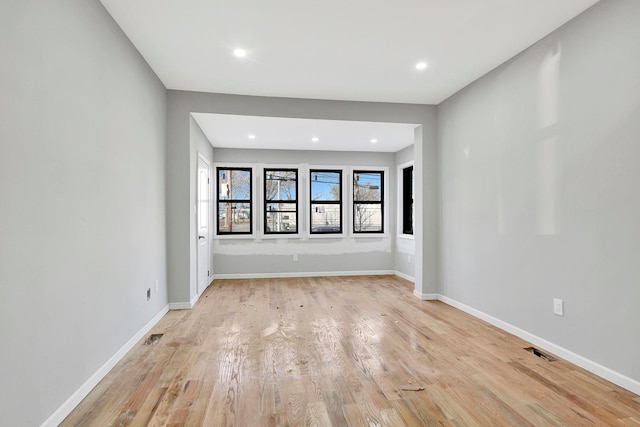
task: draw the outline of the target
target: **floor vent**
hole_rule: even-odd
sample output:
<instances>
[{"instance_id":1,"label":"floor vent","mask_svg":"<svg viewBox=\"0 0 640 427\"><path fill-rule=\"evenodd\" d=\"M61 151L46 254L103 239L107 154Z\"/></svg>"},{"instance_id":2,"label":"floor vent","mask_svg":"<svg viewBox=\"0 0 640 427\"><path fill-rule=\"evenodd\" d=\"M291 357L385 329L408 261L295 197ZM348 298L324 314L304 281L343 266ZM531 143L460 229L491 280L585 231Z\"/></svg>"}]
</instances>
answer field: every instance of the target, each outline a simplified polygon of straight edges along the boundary
<instances>
[{"instance_id":1,"label":"floor vent","mask_svg":"<svg viewBox=\"0 0 640 427\"><path fill-rule=\"evenodd\" d=\"M555 358L542 352L539 350L533 347L527 347L529 348L525 348L525 350L542 359L548 362L552 362L556 360Z\"/></svg>"},{"instance_id":2,"label":"floor vent","mask_svg":"<svg viewBox=\"0 0 640 427\"><path fill-rule=\"evenodd\" d=\"M145 341L145 345L150 345L154 344L158 341L159 341L163 334L151 334L147 340Z\"/></svg>"}]
</instances>

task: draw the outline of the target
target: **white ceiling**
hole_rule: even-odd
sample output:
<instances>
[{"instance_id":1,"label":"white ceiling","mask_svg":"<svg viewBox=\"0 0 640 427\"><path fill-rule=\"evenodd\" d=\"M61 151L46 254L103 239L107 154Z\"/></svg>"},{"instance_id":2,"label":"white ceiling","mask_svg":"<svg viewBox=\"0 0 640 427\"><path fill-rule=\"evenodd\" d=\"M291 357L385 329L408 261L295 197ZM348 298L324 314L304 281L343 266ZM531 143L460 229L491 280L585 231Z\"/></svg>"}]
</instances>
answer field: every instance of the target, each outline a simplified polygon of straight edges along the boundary
<instances>
[{"instance_id":1,"label":"white ceiling","mask_svg":"<svg viewBox=\"0 0 640 427\"><path fill-rule=\"evenodd\" d=\"M100 0L168 89L263 96L402 103L437 104L531 45L597 2L591 0L208 0ZM237 58L231 53L240 46L248 51L246 58ZM288 135L284 128L280 140L298 141L303 136ZM218 131L216 135L259 131L228 129ZM428 63L427 69L419 72L414 65L421 60ZM302 143L290 144L290 148L302 149L308 142ZM208 127L200 117L200 126Z\"/></svg>"},{"instance_id":2,"label":"white ceiling","mask_svg":"<svg viewBox=\"0 0 640 427\"><path fill-rule=\"evenodd\" d=\"M417 125L407 124L328 120L318 120L214 114L191 113L196 121L214 147L252 149L287 149L337 151L363 151L396 152L414 143L414 130ZM312 141L315 136L318 140ZM253 135L253 139L248 136Z\"/></svg>"}]
</instances>

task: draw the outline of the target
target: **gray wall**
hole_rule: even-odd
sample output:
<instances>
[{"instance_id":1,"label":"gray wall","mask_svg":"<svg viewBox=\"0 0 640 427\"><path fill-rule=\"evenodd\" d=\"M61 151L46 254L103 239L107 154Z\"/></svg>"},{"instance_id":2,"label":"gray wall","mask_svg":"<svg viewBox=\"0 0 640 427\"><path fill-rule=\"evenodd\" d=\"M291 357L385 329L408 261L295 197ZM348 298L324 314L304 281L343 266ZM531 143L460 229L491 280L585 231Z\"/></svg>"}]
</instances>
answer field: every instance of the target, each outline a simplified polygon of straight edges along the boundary
<instances>
[{"instance_id":1,"label":"gray wall","mask_svg":"<svg viewBox=\"0 0 640 427\"><path fill-rule=\"evenodd\" d=\"M214 157L218 163L261 163L265 166L274 165L301 164L339 166L376 166L388 168L389 180L385 195L388 205L388 236L384 237L333 238L304 238L265 239L258 241L254 239L214 239L214 274L258 274L340 272L394 270L394 259L392 242L395 234L395 197L396 179L393 153L312 151L296 150L250 150L214 149ZM300 224L307 224L307 214L302 211L306 206L307 189L299 188ZM343 210L349 211L349 204L346 200L343 204ZM349 228L350 220L346 220L345 229ZM293 261L293 254L298 255L298 261ZM348 181L346 175L343 179L346 186Z\"/></svg>"},{"instance_id":2,"label":"gray wall","mask_svg":"<svg viewBox=\"0 0 640 427\"><path fill-rule=\"evenodd\" d=\"M416 191L424 196L416 208L416 273L416 288L421 293L433 293L437 290L438 267L437 231L438 203L436 141L436 111L434 106L375 103L254 97L178 91L170 90L168 94L167 151L167 203L168 273L170 302L189 302L195 295L196 288L194 271L196 251L195 217L192 213L190 201L195 200L195 181L193 149L193 142L190 137L190 113L220 113L280 117L411 123L421 125L416 134L415 152L417 169L416 174ZM423 235L427 244L423 249Z\"/></svg>"},{"instance_id":3,"label":"gray wall","mask_svg":"<svg viewBox=\"0 0 640 427\"><path fill-rule=\"evenodd\" d=\"M166 91L98 1L65 0L51 1L3 1L0 5L0 232L0 379L0 426L33 426L41 424L121 347L166 305L165 216L165 143ZM160 289L146 302L146 291L157 279Z\"/></svg>"},{"instance_id":4,"label":"gray wall","mask_svg":"<svg viewBox=\"0 0 640 427\"><path fill-rule=\"evenodd\" d=\"M640 223L639 159L640 154L640 2L633 0L604 0L556 32L446 101L438 109L442 207L442 294L527 331L636 380L640 380L640 342L637 330L640 323ZM552 313L552 298L565 300L565 317L557 317Z\"/></svg>"}]
</instances>

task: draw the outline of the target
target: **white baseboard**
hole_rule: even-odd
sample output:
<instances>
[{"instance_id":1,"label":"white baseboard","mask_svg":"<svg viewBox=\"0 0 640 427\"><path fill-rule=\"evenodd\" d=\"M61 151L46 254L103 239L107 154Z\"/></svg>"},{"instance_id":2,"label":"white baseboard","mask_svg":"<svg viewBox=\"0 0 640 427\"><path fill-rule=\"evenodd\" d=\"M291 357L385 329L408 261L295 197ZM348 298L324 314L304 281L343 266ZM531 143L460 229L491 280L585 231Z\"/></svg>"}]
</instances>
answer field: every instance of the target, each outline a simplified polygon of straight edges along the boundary
<instances>
[{"instance_id":1,"label":"white baseboard","mask_svg":"<svg viewBox=\"0 0 640 427\"><path fill-rule=\"evenodd\" d=\"M132 337L101 367L53 413L49 418L42 423L41 427L53 427L58 426L89 393L109 372L136 344L141 339L148 333L169 310L169 304L162 309Z\"/></svg>"},{"instance_id":2,"label":"white baseboard","mask_svg":"<svg viewBox=\"0 0 640 427\"><path fill-rule=\"evenodd\" d=\"M413 295L420 299L424 301L431 300L438 300L439 295L437 294L423 294L417 291L417 290L413 290Z\"/></svg>"},{"instance_id":3,"label":"white baseboard","mask_svg":"<svg viewBox=\"0 0 640 427\"><path fill-rule=\"evenodd\" d=\"M404 273L398 271L394 271L394 274L397 276L409 281L413 283L415 283L415 278Z\"/></svg>"},{"instance_id":4,"label":"white baseboard","mask_svg":"<svg viewBox=\"0 0 640 427\"><path fill-rule=\"evenodd\" d=\"M179 302L175 303L170 303L168 304L169 310L187 310L192 308L192 306L191 302Z\"/></svg>"},{"instance_id":5,"label":"white baseboard","mask_svg":"<svg viewBox=\"0 0 640 427\"><path fill-rule=\"evenodd\" d=\"M193 308L195 304L198 300L200 296L199 294L196 294L192 299L190 302L178 302L170 303L168 304L169 310L188 310Z\"/></svg>"},{"instance_id":6,"label":"white baseboard","mask_svg":"<svg viewBox=\"0 0 640 427\"><path fill-rule=\"evenodd\" d=\"M640 395L640 382L619 373L555 344L508 323L487 314L443 295L438 295L439 300L449 305L487 322L528 342L560 357L601 377L634 393Z\"/></svg>"},{"instance_id":7,"label":"white baseboard","mask_svg":"<svg viewBox=\"0 0 640 427\"><path fill-rule=\"evenodd\" d=\"M303 277L343 276L370 275L395 275L395 271L391 270L367 270L365 271L344 271L322 272L298 272L276 273L255 273L243 274L245 273L237 274L214 274L213 279L241 279L264 278L280 278Z\"/></svg>"}]
</instances>

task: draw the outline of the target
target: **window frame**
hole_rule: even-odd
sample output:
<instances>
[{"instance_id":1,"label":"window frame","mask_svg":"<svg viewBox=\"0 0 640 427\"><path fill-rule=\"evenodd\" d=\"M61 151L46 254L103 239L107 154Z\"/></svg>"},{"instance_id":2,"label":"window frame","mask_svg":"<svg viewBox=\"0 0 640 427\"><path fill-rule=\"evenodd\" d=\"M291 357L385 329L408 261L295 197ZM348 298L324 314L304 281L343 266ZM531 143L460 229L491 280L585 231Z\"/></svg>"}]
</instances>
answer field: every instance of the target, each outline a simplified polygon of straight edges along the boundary
<instances>
[{"instance_id":1,"label":"window frame","mask_svg":"<svg viewBox=\"0 0 640 427\"><path fill-rule=\"evenodd\" d=\"M386 199L386 188L388 188L388 167L352 167L350 171L351 189L351 233L355 236L368 236L379 237L388 235L388 203ZM357 201L355 198L355 175L359 173L376 173L380 174L380 184L381 188L379 201ZM356 204L380 205L380 213L381 217L380 226L380 231L356 231Z\"/></svg>"},{"instance_id":2,"label":"window frame","mask_svg":"<svg viewBox=\"0 0 640 427\"><path fill-rule=\"evenodd\" d=\"M254 187L255 183L254 176L254 170L253 166L230 164L215 164L216 202L214 214L215 228L215 234L216 238L252 238L255 234L255 229L254 225L255 213L254 197L255 191ZM219 219L220 203L248 203L249 207L249 232L230 232L220 231L220 223ZM249 199L220 199L220 170L235 171L242 171L249 172Z\"/></svg>"},{"instance_id":3,"label":"window frame","mask_svg":"<svg viewBox=\"0 0 640 427\"><path fill-rule=\"evenodd\" d=\"M309 184L308 188L309 192L308 202L309 220L307 230L309 236L314 238L321 237L339 237L344 236L345 232L344 219L344 179L345 173L343 168L327 166L310 166L308 172ZM312 187L313 183L312 176L313 172L318 172L337 173L339 178L339 190L340 200L314 200L313 196ZM339 209L340 231L319 231L313 232L313 220L312 222L314 204L323 204L338 205Z\"/></svg>"},{"instance_id":4,"label":"window frame","mask_svg":"<svg viewBox=\"0 0 640 427\"><path fill-rule=\"evenodd\" d=\"M413 162L403 167L400 167L399 182L402 190L398 192L401 197L399 204L400 213L398 215L401 234L407 236L414 236L415 214L415 184L414 165Z\"/></svg>"},{"instance_id":5,"label":"window frame","mask_svg":"<svg viewBox=\"0 0 640 427\"><path fill-rule=\"evenodd\" d=\"M272 167L262 167L262 174L263 183L262 188L262 205L263 209L262 216L262 232L265 237L276 237L280 236L291 237L296 237L300 235L301 229L301 224L299 212L300 210L300 190L299 186L300 180L300 167L284 167L274 166ZM296 172L295 189L295 201L279 199L268 200L267 195L267 172ZM274 212L267 209L268 204L281 203L295 204L296 227L295 231L268 231L267 222L267 216L268 212ZM294 212L292 211L276 211L279 212Z\"/></svg>"}]
</instances>

